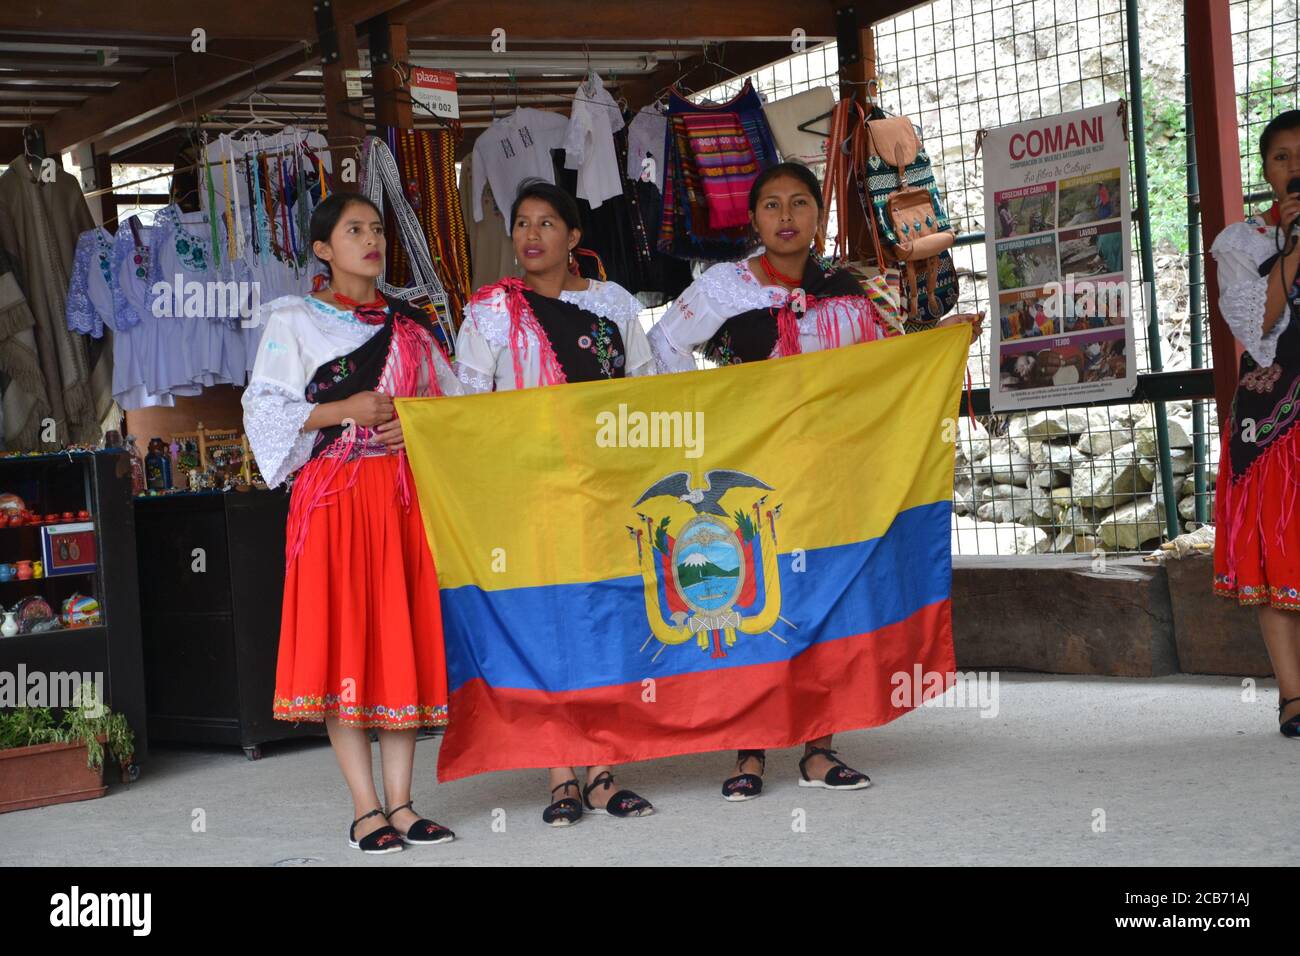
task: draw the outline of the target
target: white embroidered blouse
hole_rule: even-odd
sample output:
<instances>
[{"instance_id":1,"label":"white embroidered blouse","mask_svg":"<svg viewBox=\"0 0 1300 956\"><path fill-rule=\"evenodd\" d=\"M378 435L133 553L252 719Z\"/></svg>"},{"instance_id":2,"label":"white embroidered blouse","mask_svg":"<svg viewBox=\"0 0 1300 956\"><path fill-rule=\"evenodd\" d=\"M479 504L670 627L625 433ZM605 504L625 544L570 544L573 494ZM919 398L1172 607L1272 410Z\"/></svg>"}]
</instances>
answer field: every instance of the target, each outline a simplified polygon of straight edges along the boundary
<instances>
[{"instance_id":1,"label":"white embroidered blouse","mask_svg":"<svg viewBox=\"0 0 1300 956\"><path fill-rule=\"evenodd\" d=\"M503 298L500 303L470 302L466 306L456 345L456 373L467 393L510 390L515 387L514 366L509 342L510 318ZM655 362L639 319L642 306L639 300L616 283L589 280L589 288L579 291L562 291L559 299L613 322L618 327L625 349L624 369L628 377L655 374ZM521 356L525 388L538 386L541 377L541 349L534 333L528 330L526 354Z\"/></svg>"},{"instance_id":2,"label":"white embroidered blouse","mask_svg":"<svg viewBox=\"0 0 1300 956\"><path fill-rule=\"evenodd\" d=\"M649 331L648 338L660 373L696 370L698 366L694 353L708 342L729 318L756 309L782 308L789 300L791 292L780 285L764 286L753 273L747 260L719 263L708 268L679 296L668 310ZM830 346L821 340L818 330L819 305L815 305L799 317L799 340L801 352L807 353L821 350ZM835 313L839 344L848 345L864 341L860 326L842 313ZM778 353L775 346L771 358Z\"/></svg>"},{"instance_id":3,"label":"white embroidered blouse","mask_svg":"<svg viewBox=\"0 0 1300 956\"><path fill-rule=\"evenodd\" d=\"M245 429L261 473L269 488L278 486L309 460L319 430L301 430L315 405L306 399L306 388L319 367L359 348L383 327L360 322L351 312L337 309L313 297L288 295L257 306L253 318L263 329L250 381L242 396ZM443 395L460 395L464 390L439 351L434 351L436 381ZM428 369L421 368L419 394L428 394Z\"/></svg>"},{"instance_id":4,"label":"white embroidered blouse","mask_svg":"<svg viewBox=\"0 0 1300 956\"><path fill-rule=\"evenodd\" d=\"M1264 314L1269 277L1259 275L1259 265L1279 251L1279 230L1260 217L1250 217L1243 222L1231 224L1218 235L1210 249L1218 265L1219 305L1225 321L1236 338L1249 353L1260 367L1266 368L1274 363L1278 340L1289 324L1291 311L1286 310L1266 336L1263 332Z\"/></svg>"}]
</instances>

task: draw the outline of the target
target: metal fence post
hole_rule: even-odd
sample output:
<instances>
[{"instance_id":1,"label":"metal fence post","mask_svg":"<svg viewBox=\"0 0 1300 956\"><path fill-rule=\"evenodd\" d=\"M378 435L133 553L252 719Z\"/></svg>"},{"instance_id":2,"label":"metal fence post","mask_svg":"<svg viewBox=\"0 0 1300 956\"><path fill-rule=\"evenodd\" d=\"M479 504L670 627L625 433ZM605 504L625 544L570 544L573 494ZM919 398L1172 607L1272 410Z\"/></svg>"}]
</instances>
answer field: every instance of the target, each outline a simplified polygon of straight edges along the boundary
<instances>
[{"instance_id":1,"label":"metal fence post","mask_svg":"<svg viewBox=\"0 0 1300 956\"><path fill-rule=\"evenodd\" d=\"M1185 120L1188 232L1189 320L1191 324L1191 359L1193 368L1202 368L1204 364L1203 333L1201 314L1201 286L1202 282L1199 192L1195 144L1194 107L1191 81L1191 61L1190 52L1185 44ZM1195 399L1192 404L1193 416L1195 518L1199 525L1208 523L1207 470L1207 449L1204 402ZM1185 16L1185 35L1188 21Z\"/></svg>"},{"instance_id":2,"label":"metal fence post","mask_svg":"<svg viewBox=\"0 0 1300 956\"><path fill-rule=\"evenodd\" d=\"M1162 372L1162 366L1153 252L1151 246L1151 234L1141 71L1137 0L1125 0L1128 73L1137 194L1140 200L1138 221L1141 247L1143 285L1150 288L1147 298L1148 321L1147 325L1148 345L1152 372ZM1161 482L1165 506L1167 531L1170 540L1177 536L1179 528L1176 493L1174 489L1166 407L1162 400L1154 404L1160 464Z\"/></svg>"}]
</instances>

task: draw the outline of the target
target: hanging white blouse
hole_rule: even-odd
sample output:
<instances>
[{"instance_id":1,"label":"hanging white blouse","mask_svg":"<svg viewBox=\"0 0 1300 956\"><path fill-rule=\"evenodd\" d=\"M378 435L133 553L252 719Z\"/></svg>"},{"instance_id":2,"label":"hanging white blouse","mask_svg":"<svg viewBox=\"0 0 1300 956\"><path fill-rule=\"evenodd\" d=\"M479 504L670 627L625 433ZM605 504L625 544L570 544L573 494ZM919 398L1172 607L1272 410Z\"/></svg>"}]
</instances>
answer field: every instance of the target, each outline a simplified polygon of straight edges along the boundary
<instances>
[{"instance_id":1,"label":"hanging white blouse","mask_svg":"<svg viewBox=\"0 0 1300 956\"><path fill-rule=\"evenodd\" d=\"M788 303L791 293L781 285L763 285L753 273L748 260L720 263L710 267L687 288L649 331L648 339L660 372L690 371L699 368L694 353L711 339L729 318L756 309L780 309ZM824 307L837 328L836 341L843 346L863 342L863 327L848 314L829 305L816 304L798 318L800 352L807 353L832 347L833 343L824 343L818 331L818 321ZM771 357L777 356L775 345Z\"/></svg>"},{"instance_id":2,"label":"hanging white blouse","mask_svg":"<svg viewBox=\"0 0 1300 956\"><path fill-rule=\"evenodd\" d=\"M515 387L514 364L509 342L510 319L503 296L499 302L470 302L466 306L456 345L456 372L467 393L510 390ZM655 362L639 319L642 306L639 300L617 283L589 280L588 289L578 291L562 290L559 299L613 322L618 327L625 349L625 375L632 376L655 374ZM522 358L524 387L536 387L541 379L541 348L535 334L525 326L527 349Z\"/></svg>"},{"instance_id":3,"label":"hanging white blouse","mask_svg":"<svg viewBox=\"0 0 1300 956\"><path fill-rule=\"evenodd\" d=\"M309 460L319 429L301 430L316 404L306 400L307 386L318 368L360 347L384 326L361 322L350 312L338 309L309 296L286 296L259 305L254 317L262 332L250 381L243 394L244 422L249 442L262 475L269 487L277 486ZM442 395L459 395L463 391L451 368L436 351L434 373ZM419 394L428 394L429 369L421 368Z\"/></svg>"},{"instance_id":4,"label":"hanging white blouse","mask_svg":"<svg viewBox=\"0 0 1300 956\"><path fill-rule=\"evenodd\" d=\"M1287 308L1266 336L1263 331L1265 304L1270 276L1259 275L1259 265L1279 251L1281 240L1278 229L1259 217L1250 217L1243 222L1231 224L1218 235L1211 248L1218 267L1219 302L1222 315L1235 337L1261 367L1266 368L1274 363L1278 340L1289 324L1291 311Z\"/></svg>"}]
</instances>

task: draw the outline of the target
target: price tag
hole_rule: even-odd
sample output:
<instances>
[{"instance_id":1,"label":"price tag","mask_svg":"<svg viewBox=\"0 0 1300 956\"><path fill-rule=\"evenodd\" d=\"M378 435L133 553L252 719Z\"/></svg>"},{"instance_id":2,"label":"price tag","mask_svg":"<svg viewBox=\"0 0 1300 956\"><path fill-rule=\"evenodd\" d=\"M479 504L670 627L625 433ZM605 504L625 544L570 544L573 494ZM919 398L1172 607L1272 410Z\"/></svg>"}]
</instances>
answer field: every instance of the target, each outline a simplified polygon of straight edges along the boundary
<instances>
[{"instance_id":1,"label":"price tag","mask_svg":"<svg viewBox=\"0 0 1300 956\"><path fill-rule=\"evenodd\" d=\"M362 78L366 75L366 71L358 69L359 70L347 70L345 73L346 94L349 99L360 99L363 95L363 89Z\"/></svg>"},{"instance_id":2,"label":"price tag","mask_svg":"<svg viewBox=\"0 0 1300 956\"><path fill-rule=\"evenodd\" d=\"M433 114L443 118L454 119L459 117L458 98L455 72L417 67L412 70L410 85L412 98Z\"/></svg>"}]
</instances>

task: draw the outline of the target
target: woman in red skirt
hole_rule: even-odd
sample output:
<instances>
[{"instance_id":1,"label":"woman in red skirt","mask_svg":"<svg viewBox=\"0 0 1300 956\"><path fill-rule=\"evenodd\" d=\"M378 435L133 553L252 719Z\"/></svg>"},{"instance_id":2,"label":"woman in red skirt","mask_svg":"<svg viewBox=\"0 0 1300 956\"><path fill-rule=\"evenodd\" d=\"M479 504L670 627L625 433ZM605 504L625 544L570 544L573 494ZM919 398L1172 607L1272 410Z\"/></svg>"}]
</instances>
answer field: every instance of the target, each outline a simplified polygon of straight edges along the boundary
<instances>
[{"instance_id":1,"label":"woman in red skirt","mask_svg":"<svg viewBox=\"0 0 1300 956\"><path fill-rule=\"evenodd\" d=\"M1300 737L1300 565L1300 517L1296 513L1300 465L1300 429L1295 427L1300 408L1300 291L1300 246L1293 228L1300 215L1300 111L1289 111L1274 118L1261 134L1260 146L1264 173L1278 199L1266 215L1228 226L1211 247L1217 263L1221 310L1236 339L1244 346L1230 422L1225 426L1216 501L1215 593L1258 608L1259 622L1279 686L1279 725L1285 737Z\"/></svg>"},{"instance_id":2,"label":"woman in red skirt","mask_svg":"<svg viewBox=\"0 0 1300 956\"><path fill-rule=\"evenodd\" d=\"M393 397L459 394L461 390L423 312L377 293L376 280L384 274L383 215L360 194L334 193L318 206L311 219L312 250L331 270L328 288L310 296L285 296L259 307L260 345L243 402L248 439L265 480L274 488L296 470L287 529L285 587L273 714L283 721L324 721L355 806L349 845L368 853L396 852L406 845L448 842L455 834L413 812L410 793L417 728L446 724L447 689L437 575L425 536ZM373 778L369 729L378 729L387 813L378 798Z\"/></svg>"}]
</instances>

